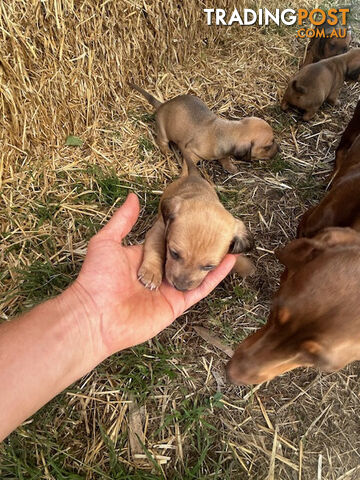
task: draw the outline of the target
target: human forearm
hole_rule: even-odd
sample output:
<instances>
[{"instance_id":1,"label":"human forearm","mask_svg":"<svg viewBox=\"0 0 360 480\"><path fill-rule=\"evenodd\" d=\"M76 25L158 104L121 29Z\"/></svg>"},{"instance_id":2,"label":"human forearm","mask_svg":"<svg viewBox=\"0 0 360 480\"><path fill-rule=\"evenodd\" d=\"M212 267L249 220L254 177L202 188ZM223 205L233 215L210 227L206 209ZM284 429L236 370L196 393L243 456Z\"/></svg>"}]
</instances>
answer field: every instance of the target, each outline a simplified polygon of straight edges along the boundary
<instances>
[{"instance_id":1,"label":"human forearm","mask_svg":"<svg viewBox=\"0 0 360 480\"><path fill-rule=\"evenodd\" d=\"M103 359L104 355L101 346L94 331L94 321L87 305L83 302L77 286L73 286L61 295L38 306L31 311L14 320L0 325L0 441L23 421L65 388L90 370Z\"/></svg>"}]
</instances>

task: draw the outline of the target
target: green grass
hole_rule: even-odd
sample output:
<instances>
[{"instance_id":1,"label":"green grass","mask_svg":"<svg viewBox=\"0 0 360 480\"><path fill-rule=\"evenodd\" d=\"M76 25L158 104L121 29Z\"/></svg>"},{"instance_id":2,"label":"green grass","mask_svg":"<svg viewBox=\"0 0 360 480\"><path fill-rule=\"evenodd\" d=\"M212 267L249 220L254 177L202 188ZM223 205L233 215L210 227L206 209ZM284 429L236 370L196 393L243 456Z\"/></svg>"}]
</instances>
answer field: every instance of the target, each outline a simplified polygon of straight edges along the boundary
<instances>
[{"instance_id":1,"label":"green grass","mask_svg":"<svg viewBox=\"0 0 360 480\"><path fill-rule=\"evenodd\" d=\"M288 162L282 158L280 154L277 154L273 159L272 158L268 164L268 170L275 174L277 173L281 173L288 169L292 169L292 165Z\"/></svg>"},{"instance_id":2,"label":"green grass","mask_svg":"<svg viewBox=\"0 0 360 480\"><path fill-rule=\"evenodd\" d=\"M147 154L155 150L155 146L147 137L141 136L140 138L139 136L138 144L139 156L142 161L146 160L145 159L146 154Z\"/></svg>"},{"instance_id":3,"label":"green grass","mask_svg":"<svg viewBox=\"0 0 360 480\"><path fill-rule=\"evenodd\" d=\"M54 216L60 207L61 203L55 196L48 196L45 202L40 201L35 204L34 211L35 216L39 219L37 226L38 228L44 223L48 221L52 221Z\"/></svg>"},{"instance_id":4,"label":"green grass","mask_svg":"<svg viewBox=\"0 0 360 480\"><path fill-rule=\"evenodd\" d=\"M5 299L8 300L14 297L18 297L17 302L17 306L14 314L18 314L27 309L30 308L44 300L52 297L62 292L74 279L78 269L70 262L56 263L37 261L26 268L15 270L18 277L17 288L4 294Z\"/></svg>"}]
</instances>

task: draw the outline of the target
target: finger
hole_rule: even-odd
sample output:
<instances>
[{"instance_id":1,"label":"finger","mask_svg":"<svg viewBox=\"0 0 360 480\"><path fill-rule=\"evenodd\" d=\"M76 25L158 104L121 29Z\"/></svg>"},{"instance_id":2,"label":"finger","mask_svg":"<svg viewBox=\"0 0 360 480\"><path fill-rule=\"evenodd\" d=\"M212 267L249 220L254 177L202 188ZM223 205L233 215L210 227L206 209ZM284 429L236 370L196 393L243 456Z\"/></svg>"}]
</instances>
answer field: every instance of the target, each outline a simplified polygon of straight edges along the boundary
<instances>
[{"instance_id":1,"label":"finger","mask_svg":"<svg viewBox=\"0 0 360 480\"><path fill-rule=\"evenodd\" d=\"M195 289L184 294L185 302L185 308L188 308L196 303L209 294L226 276L231 270L234 266L236 261L237 255L228 254L216 269L208 274L203 281L200 286Z\"/></svg>"},{"instance_id":2,"label":"finger","mask_svg":"<svg viewBox=\"0 0 360 480\"><path fill-rule=\"evenodd\" d=\"M130 193L127 198L123 204L115 213L107 224L100 230L99 234L103 236L107 236L114 240L120 240L124 238L130 231L134 225L139 215L140 207L138 197L134 193Z\"/></svg>"}]
</instances>

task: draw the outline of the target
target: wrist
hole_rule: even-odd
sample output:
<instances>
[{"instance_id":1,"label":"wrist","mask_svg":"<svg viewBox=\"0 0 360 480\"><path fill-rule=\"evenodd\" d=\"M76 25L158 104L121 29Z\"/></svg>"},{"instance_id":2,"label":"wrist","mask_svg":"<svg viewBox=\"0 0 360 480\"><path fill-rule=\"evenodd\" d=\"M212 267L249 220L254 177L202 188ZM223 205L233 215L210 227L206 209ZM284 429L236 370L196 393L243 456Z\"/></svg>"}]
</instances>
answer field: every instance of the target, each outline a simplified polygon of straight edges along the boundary
<instances>
[{"instance_id":1,"label":"wrist","mask_svg":"<svg viewBox=\"0 0 360 480\"><path fill-rule=\"evenodd\" d=\"M96 306L86 291L76 280L74 283L58 296L54 300L59 313L59 317L62 329L67 332L67 344L74 354L74 358L73 363L79 377L87 373L93 368L106 358L107 354L103 345L101 334L101 315L99 314Z\"/></svg>"}]
</instances>

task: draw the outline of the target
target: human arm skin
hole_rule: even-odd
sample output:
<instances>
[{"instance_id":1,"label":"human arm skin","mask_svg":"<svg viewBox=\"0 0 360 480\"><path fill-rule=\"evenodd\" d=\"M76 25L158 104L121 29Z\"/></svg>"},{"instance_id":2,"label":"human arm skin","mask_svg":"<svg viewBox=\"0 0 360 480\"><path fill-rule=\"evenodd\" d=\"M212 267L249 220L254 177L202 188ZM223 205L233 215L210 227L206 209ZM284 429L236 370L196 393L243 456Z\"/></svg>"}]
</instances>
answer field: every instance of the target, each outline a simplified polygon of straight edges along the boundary
<instances>
[{"instance_id":1,"label":"human arm skin","mask_svg":"<svg viewBox=\"0 0 360 480\"><path fill-rule=\"evenodd\" d=\"M126 201L102 230L91 239L83 266L76 281L60 295L43 303L18 318L0 325L0 441L27 418L65 388L87 373L107 357L116 352L143 342L153 337L169 325L188 308L210 293L221 280L231 271L237 257L228 254L218 268L211 272L197 289L185 293L176 290L164 282L157 291L149 291L137 280L137 273L142 257L142 246L123 247L121 242L131 229L139 215L139 203L135 194L130 194Z\"/></svg>"}]
</instances>

